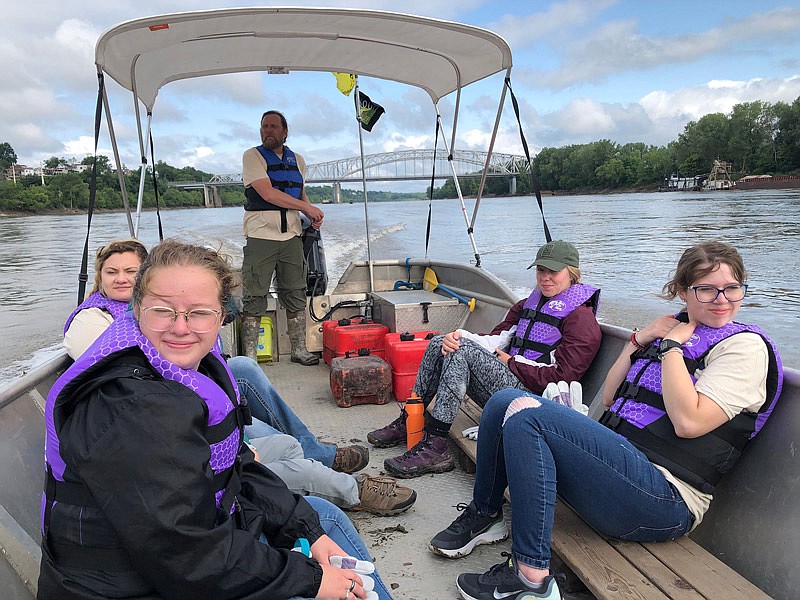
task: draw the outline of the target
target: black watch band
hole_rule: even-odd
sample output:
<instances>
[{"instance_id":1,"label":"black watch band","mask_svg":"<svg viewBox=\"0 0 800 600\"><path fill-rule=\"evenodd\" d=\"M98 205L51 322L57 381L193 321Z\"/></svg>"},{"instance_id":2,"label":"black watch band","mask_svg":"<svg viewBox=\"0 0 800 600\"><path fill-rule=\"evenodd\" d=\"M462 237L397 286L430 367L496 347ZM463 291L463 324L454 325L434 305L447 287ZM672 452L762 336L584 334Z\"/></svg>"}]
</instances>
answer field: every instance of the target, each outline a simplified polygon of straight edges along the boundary
<instances>
[{"instance_id":1,"label":"black watch band","mask_svg":"<svg viewBox=\"0 0 800 600\"><path fill-rule=\"evenodd\" d=\"M669 339L662 339L659 345L657 353L658 359L661 360L666 353L670 350L674 348L682 348L682 344L675 340Z\"/></svg>"}]
</instances>

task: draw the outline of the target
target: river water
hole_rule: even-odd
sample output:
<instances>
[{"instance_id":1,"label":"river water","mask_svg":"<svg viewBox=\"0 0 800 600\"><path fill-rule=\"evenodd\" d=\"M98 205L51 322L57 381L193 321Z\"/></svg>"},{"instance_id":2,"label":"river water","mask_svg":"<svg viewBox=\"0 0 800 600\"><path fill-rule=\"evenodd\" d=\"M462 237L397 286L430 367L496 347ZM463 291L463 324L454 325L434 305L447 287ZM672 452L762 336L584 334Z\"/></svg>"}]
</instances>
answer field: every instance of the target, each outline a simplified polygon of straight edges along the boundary
<instances>
[{"instance_id":1,"label":"river water","mask_svg":"<svg viewBox=\"0 0 800 600\"><path fill-rule=\"evenodd\" d=\"M571 240L579 247L584 282L602 287L599 320L629 327L642 326L657 315L676 310L680 306L657 298L684 248L698 241L720 239L735 245L743 255L750 275L750 289L737 319L758 324L777 341L786 366L800 368L800 350L796 343L800 329L800 295L796 271L800 255L800 190L761 190L732 192L682 192L544 197L545 210L552 237ZM77 301L77 280L86 232L86 215L40 215L0 217L0 374L0 385L54 354L60 346L63 322ZM535 199L520 197L483 199L476 224L475 236L483 267L495 274L521 297L527 295L535 277L526 268L545 239ZM369 204L369 225L372 258L424 258L428 202L409 201ZM220 246L240 263L243 242L241 207L162 211L165 235ZM350 261L367 257L363 204L324 205L323 242L332 286ZM451 261L475 262L458 200L434 201L429 256ZM94 215L89 245L92 258L98 246L128 234L124 214ZM141 239L150 246L157 241L156 214L150 211L142 216ZM472 214L473 201L467 201L468 214Z\"/></svg>"}]
</instances>

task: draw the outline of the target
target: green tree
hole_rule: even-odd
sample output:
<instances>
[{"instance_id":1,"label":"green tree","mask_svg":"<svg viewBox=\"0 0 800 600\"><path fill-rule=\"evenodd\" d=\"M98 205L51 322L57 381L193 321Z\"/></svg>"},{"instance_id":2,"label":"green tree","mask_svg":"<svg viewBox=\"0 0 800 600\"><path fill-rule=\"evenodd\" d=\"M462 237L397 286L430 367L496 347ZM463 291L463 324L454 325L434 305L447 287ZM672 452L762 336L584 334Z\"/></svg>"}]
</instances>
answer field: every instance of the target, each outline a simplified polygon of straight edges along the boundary
<instances>
[{"instance_id":1,"label":"green tree","mask_svg":"<svg viewBox=\"0 0 800 600\"><path fill-rule=\"evenodd\" d=\"M9 142L0 143L0 168L4 174L10 166L17 163L17 155Z\"/></svg>"}]
</instances>

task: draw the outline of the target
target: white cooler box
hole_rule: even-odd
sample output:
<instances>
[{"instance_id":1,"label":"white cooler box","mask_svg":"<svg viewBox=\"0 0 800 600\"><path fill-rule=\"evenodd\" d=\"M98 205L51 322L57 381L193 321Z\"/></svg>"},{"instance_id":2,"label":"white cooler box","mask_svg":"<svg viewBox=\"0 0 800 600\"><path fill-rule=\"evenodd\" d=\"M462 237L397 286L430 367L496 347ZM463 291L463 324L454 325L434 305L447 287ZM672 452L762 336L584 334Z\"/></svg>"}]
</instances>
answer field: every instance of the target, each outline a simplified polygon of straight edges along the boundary
<instances>
[{"instance_id":1,"label":"white cooler box","mask_svg":"<svg viewBox=\"0 0 800 600\"><path fill-rule=\"evenodd\" d=\"M373 300L373 320L389 327L390 332L422 331L435 331L446 333L461 327L469 306L460 303L455 299L443 296L430 291L420 290L398 290L400 291L374 292L370 294Z\"/></svg>"}]
</instances>

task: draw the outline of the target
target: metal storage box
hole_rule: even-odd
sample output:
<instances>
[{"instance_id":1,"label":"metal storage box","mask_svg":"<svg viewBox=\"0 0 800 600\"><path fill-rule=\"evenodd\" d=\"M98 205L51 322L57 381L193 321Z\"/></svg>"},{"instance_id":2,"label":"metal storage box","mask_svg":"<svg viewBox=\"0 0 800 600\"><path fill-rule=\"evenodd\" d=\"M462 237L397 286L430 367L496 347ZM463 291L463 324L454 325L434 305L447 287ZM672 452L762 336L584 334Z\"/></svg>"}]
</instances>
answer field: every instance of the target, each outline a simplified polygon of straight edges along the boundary
<instances>
[{"instance_id":1,"label":"metal storage box","mask_svg":"<svg viewBox=\"0 0 800 600\"><path fill-rule=\"evenodd\" d=\"M402 290L400 291L376 292L371 293L373 301L373 319L389 327L389 332L422 331L450 332L462 326L462 322L469 308L457 300L424 290Z\"/></svg>"}]
</instances>

